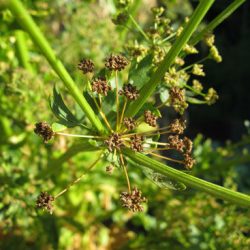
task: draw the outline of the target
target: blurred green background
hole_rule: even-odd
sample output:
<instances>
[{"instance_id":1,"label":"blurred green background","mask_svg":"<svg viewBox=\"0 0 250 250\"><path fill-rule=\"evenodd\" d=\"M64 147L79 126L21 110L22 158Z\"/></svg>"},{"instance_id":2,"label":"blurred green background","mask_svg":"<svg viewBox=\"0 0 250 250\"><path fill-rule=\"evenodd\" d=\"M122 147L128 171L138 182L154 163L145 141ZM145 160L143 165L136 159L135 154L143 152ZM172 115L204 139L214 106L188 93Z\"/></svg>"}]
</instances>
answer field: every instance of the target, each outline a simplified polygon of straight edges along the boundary
<instances>
[{"instance_id":1,"label":"blurred green background","mask_svg":"<svg viewBox=\"0 0 250 250\"><path fill-rule=\"evenodd\" d=\"M250 245L250 215L249 210L235 206L189 188L182 192L161 189L148 180L141 172L134 169L130 171L132 182L137 184L149 200L145 213L132 214L120 207L119 194L125 184L122 176L117 170L110 177L105 171L105 166L100 164L77 185L57 200L55 212L51 215L35 209L35 201L41 190L47 190L56 194L93 162L93 155L83 152L74 157L56 161L54 159L64 154L72 143L69 139L61 138L45 145L33 132L33 126L38 120L51 122L55 120L49 107L48 98L52 94L53 85L62 86L60 81L39 51L27 36L29 54L35 74L21 67L16 40L16 31L20 28L8 10L1 10L0 49L0 197L0 249L6 250L46 249L89 249L151 249L233 249L248 250ZM216 44L224 58L222 64L206 63L206 85L215 87L221 97L214 106L191 106L186 114L189 124L187 132L195 141L194 153L197 163L192 174L229 188L250 193L250 158L248 154L250 137L249 112L250 101L249 92L250 24L249 2L247 2L216 30ZM111 0L96 1L60 0L54 1L23 1L61 59L80 87L83 80L75 68L81 57L88 57L94 60L98 67L102 66L104 57L110 53L122 51L124 45L120 32L111 21L111 17L116 11L116 2ZM138 20L146 26L150 21L150 6L164 5L167 9L167 14L176 22L180 22L186 15L190 15L197 1L177 0L154 1L146 0L141 3L137 16ZM216 3L206 18L207 23L221 12L228 1L224 0ZM65 91L65 99L73 106L72 100Z\"/></svg>"}]
</instances>

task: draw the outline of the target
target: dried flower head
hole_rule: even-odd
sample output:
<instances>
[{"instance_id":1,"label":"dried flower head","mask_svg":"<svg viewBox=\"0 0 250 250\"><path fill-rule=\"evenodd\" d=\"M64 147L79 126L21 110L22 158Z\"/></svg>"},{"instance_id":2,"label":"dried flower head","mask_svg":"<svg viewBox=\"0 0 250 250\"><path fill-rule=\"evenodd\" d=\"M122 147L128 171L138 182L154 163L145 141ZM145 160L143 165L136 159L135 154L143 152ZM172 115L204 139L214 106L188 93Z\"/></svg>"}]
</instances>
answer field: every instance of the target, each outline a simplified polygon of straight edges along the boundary
<instances>
[{"instance_id":1,"label":"dried flower head","mask_svg":"<svg viewBox=\"0 0 250 250\"><path fill-rule=\"evenodd\" d=\"M108 174L112 174L114 169L114 167L111 163L110 165L106 166L106 171Z\"/></svg>"},{"instance_id":2,"label":"dried flower head","mask_svg":"<svg viewBox=\"0 0 250 250\"><path fill-rule=\"evenodd\" d=\"M134 130L136 127L136 123L135 118L134 120L131 116L130 118L126 117L125 117L123 121L123 123L126 127L128 130Z\"/></svg>"},{"instance_id":3,"label":"dried flower head","mask_svg":"<svg viewBox=\"0 0 250 250\"><path fill-rule=\"evenodd\" d=\"M119 94L122 95L122 94L129 100L136 100L139 96L139 92L136 88L136 87L129 83L128 84L124 84L123 89L124 90L119 91Z\"/></svg>"},{"instance_id":4,"label":"dried flower head","mask_svg":"<svg viewBox=\"0 0 250 250\"><path fill-rule=\"evenodd\" d=\"M138 152L142 152L143 150L143 140L144 142L143 136L138 135L134 135L130 137L131 143L130 141L131 147L131 149L134 151Z\"/></svg>"},{"instance_id":5,"label":"dried flower head","mask_svg":"<svg viewBox=\"0 0 250 250\"><path fill-rule=\"evenodd\" d=\"M184 121L179 120L181 119L175 119L169 126L170 132L173 133L179 134L183 134L184 131L186 127L186 122Z\"/></svg>"},{"instance_id":6,"label":"dried flower head","mask_svg":"<svg viewBox=\"0 0 250 250\"><path fill-rule=\"evenodd\" d=\"M169 94L170 92L170 104L175 110L181 114L183 113L188 106L188 103L186 102L185 93L185 89L182 89L178 87L173 87L172 89L171 87Z\"/></svg>"},{"instance_id":7,"label":"dried flower head","mask_svg":"<svg viewBox=\"0 0 250 250\"><path fill-rule=\"evenodd\" d=\"M182 139L179 138L179 135L170 135L168 138L169 143L169 147L172 149L174 149L178 151L183 152L185 147L185 146Z\"/></svg>"},{"instance_id":8,"label":"dried flower head","mask_svg":"<svg viewBox=\"0 0 250 250\"><path fill-rule=\"evenodd\" d=\"M193 146L193 142L187 137L184 137L183 139L184 149L185 147L185 152L190 154L192 151Z\"/></svg>"},{"instance_id":9,"label":"dried flower head","mask_svg":"<svg viewBox=\"0 0 250 250\"><path fill-rule=\"evenodd\" d=\"M38 122L40 123L36 123L35 126L34 132L38 135L42 137L45 143L47 142L53 137L54 133L50 125L46 122Z\"/></svg>"},{"instance_id":10,"label":"dried flower head","mask_svg":"<svg viewBox=\"0 0 250 250\"><path fill-rule=\"evenodd\" d=\"M113 152L115 149L120 150L120 149L123 144L121 137L118 133L112 133L105 142L107 145L110 152Z\"/></svg>"},{"instance_id":11,"label":"dried flower head","mask_svg":"<svg viewBox=\"0 0 250 250\"><path fill-rule=\"evenodd\" d=\"M195 164L195 160L187 153L185 154L184 155L184 163L186 168L188 169L192 169L193 165Z\"/></svg>"},{"instance_id":12,"label":"dried flower head","mask_svg":"<svg viewBox=\"0 0 250 250\"><path fill-rule=\"evenodd\" d=\"M145 197L142 197L142 192L135 187L132 191L131 193L126 192L122 192L120 195L120 199L123 207L125 207L129 210L133 212L138 212L143 211L143 207L141 204L141 203L145 203L147 201Z\"/></svg>"},{"instance_id":13,"label":"dried flower head","mask_svg":"<svg viewBox=\"0 0 250 250\"><path fill-rule=\"evenodd\" d=\"M144 113L145 122L151 126L154 127L156 127L157 123L156 123L158 118L157 116L153 114L150 110L146 110Z\"/></svg>"},{"instance_id":14,"label":"dried flower head","mask_svg":"<svg viewBox=\"0 0 250 250\"><path fill-rule=\"evenodd\" d=\"M94 63L89 59L82 59L78 65L78 69L82 71L84 73L82 74L92 73L94 70Z\"/></svg>"},{"instance_id":15,"label":"dried flower head","mask_svg":"<svg viewBox=\"0 0 250 250\"><path fill-rule=\"evenodd\" d=\"M110 85L109 86L105 78L101 77L100 77L96 79L92 82L92 91L102 95L107 96L108 91L112 90Z\"/></svg>"},{"instance_id":16,"label":"dried flower head","mask_svg":"<svg viewBox=\"0 0 250 250\"><path fill-rule=\"evenodd\" d=\"M52 202L56 199L54 197L50 195L46 192L41 192L36 201L36 207L40 209L45 209L51 213L52 215L53 210L53 206Z\"/></svg>"},{"instance_id":17,"label":"dried flower head","mask_svg":"<svg viewBox=\"0 0 250 250\"><path fill-rule=\"evenodd\" d=\"M108 57L105 60L105 67L112 71L120 71L124 69L128 64L129 63L127 59L124 56L120 55L112 55Z\"/></svg>"}]
</instances>

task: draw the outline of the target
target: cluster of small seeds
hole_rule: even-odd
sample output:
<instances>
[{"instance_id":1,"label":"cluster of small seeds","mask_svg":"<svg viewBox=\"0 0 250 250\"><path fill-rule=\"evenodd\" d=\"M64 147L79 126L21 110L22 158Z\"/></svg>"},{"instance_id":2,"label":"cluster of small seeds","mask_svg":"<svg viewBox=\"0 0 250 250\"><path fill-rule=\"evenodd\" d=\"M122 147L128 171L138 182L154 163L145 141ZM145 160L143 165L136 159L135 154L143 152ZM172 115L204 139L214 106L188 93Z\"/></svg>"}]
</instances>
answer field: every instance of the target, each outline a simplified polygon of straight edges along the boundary
<instances>
[{"instance_id":1,"label":"cluster of small seeds","mask_svg":"<svg viewBox=\"0 0 250 250\"><path fill-rule=\"evenodd\" d=\"M142 203L144 203L147 201L145 197L142 196L142 192L136 187L135 186L131 192L132 193L126 192L122 192L120 195L120 199L123 207L125 207L129 210L133 212L139 212L143 211L143 208Z\"/></svg>"},{"instance_id":2,"label":"cluster of small seeds","mask_svg":"<svg viewBox=\"0 0 250 250\"><path fill-rule=\"evenodd\" d=\"M128 64L129 63L128 61L124 56L120 55L112 55L108 57L105 60L105 67L110 70L113 71L120 71L124 69Z\"/></svg>"},{"instance_id":3,"label":"cluster of small seeds","mask_svg":"<svg viewBox=\"0 0 250 250\"><path fill-rule=\"evenodd\" d=\"M36 207L40 209L44 209L51 213L52 215L53 210L53 206L52 202L56 199L54 197L50 195L46 192L41 192L37 199L36 203Z\"/></svg>"},{"instance_id":4,"label":"cluster of small seeds","mask_svg":"<svg viewBox=\"0 0 250 250\"><path fill-rule=\"evenodd\" d=\"M40 123L36 123L35 126L34 132L38 135L42 137L44 142L46 143L53 137L54 133L52 130L52 129L48 123L46 122L38 122Z\"/></svg>"},{"instance_id":5,"label":"cluster of small seeds","mask_svg":"<svg viewBox=\"0 0 250 250\"><path fill-rule=\"evenodd\" d=\"M112 86L108 85L107 81L104 77L100 77L96 79L92 82L92 91L102 95L107 96L109 90L110 91Z\"/></svg>"},{"instance_id":6,"label":"cluster of small seeds","mask_svg":"<svg viewBox=\"0 0 250 250\"><path fill-rule=\"evenodd\" d=\"M136 87L129 83L128 84L124 84L123 89L119 91L120 96L121 95L124 95L128 100L132 100L132 101L136 100L139 96L139 92Z\"/></svg>"},{"instance_id":7,"label":"cluster of small seeds","mask_svg":"<svg viewBox=\"0 0 250 250\"><path fill-rule=\"evenodd\" d=\"M134 119L130 117L128 117L130 118L126 117L123 119L123 123L128 130L130 131L135 129L137 124L136 123L135 119Z\"/></svg>"},{"instance_id":8,"label":"cluster of small seeds","mask_svg":"<svg viewBox=\"0 0 250 250\"><path fill-rule=\"evenodd\" d=\"M154 127L156 127L157 123L157 121L158 117L151 112L150 110L146 110L144 113L145 122L151 126Z\"/></svg>"},{"instance_id":9,"label":"cluster of small seeds","mask_svg":"<svg viewBox=\"0 0 250 250\"><path fill-rule=\"evenodd\" d=\"M84 73L82 74L92 73L94 70L94 63L89 59L82 59L78 65L78 69L82 71Z\"/></svg>"},{"instance_id":10,"label":"cluster of small seeds","mask_svg":"<svg viewBox=\"0 0 250 250\"><path fill-rule=\"evenodd\" d=\"M131 150L132 149L134 151L138 152L142 152L143 150L143 142L144 140L143 136L141 136L136 134L130 137Z\"/></svg>"}]
</instances>

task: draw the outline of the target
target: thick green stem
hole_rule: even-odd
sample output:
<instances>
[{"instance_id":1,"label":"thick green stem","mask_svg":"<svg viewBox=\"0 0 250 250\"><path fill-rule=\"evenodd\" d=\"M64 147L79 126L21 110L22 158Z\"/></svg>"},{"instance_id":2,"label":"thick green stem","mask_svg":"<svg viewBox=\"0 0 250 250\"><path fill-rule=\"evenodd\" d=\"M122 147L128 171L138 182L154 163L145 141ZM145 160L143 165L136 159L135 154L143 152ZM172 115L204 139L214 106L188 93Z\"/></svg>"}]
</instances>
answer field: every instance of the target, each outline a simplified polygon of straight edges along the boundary
<instances>
[{"instance_id":1,"label":"thick green stem","mask_svg":"<svg viewBox=\"0 0 250 250\"><path fill-rule=\"evenodd\" d=\"M29 54L27 46L27 40L25 32L24 32L21 30L17 30L16 32L15 30L16 44L16 50L17 56L19 60L20 66L21 66L27 70L32 73L33 71L32 65L30 63L29 58Z\"/></svg>"},{"instance_id":2,"label":"thick green stem","mask_svg":"<svg viewBox=\"0 0 250 250\"><path fill-rule=\"evenodd\" d=\"M200 23L207 12L212 5L215 0L202 0L194 12L189 22L181 34L165 57L164 59L149 81L141 88L140 93L140 97L134 102L129 106L126 112L126 116L130 117L135 115L139 111L143 105L153 93L158 84L159 84L164 76L165 72L167 71L178 55Z\"/></svg>"},{"instance_id":3,"label":"thick green stem","mask_svg":"<svg viewBox=\"0 0 250 250\"><path fill-rule=\"evenodd\" d=\"M207 33L211 32L220 24L226 19L238 8L245 2L247 1L245 0L236 0L232 3L223 11L211 22L201 31L197 34L191 39L190 44L194 45L198 43L199 41L203 39L203 38Z\"/></svg>"},{"instance_id":4,"label":"thick green stem","mask_svg":"<svg viewBox=\"0 0 250 250\"><path fill-rule=\"evenodd\" d=\"M19 0L10 0L6 2L6 7L10 9L13 14L18 22L19 25L23 27L23 29L27 31L33 41L40 49L52 67L61 79L66 87L67 87L70 93L85 113L91 122L96 128L99 132L103 132L104 128L101 122L92 109L80 91L75 84L73 80L65 68L60 60L56 57L54 52L45 37L42 33L39 28L33 20L22 4Z\"/></svg>"},{"instance_id":5,"label":"thick green stem","mask_svg":"<svg viewBox=\"0 0 250 250\"><path fill-rule=\"evenodd\" d=\"M123 149L123 153L136 163L147 167L151 169L169 177L173 179L181 182L189 186L205 192L222 199L243 206L250 206L250 196L237 192L209 182L203 180L170 167L162 163L148 157L140 153L136 153L128 149Z\"/></svg>"}]
</instances>

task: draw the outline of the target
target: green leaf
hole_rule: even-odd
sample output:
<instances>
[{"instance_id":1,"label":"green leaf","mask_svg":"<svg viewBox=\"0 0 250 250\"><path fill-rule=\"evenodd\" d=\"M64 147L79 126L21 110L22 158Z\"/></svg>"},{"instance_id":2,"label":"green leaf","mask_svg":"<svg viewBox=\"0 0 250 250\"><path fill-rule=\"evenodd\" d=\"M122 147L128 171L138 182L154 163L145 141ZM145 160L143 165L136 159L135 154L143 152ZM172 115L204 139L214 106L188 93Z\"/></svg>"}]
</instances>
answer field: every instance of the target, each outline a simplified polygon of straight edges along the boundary
<instances>
[{"instance_id":1,"label":"green leaf","mask_svg":"<svg viewBox=\"0 0 250 250\"><path fill-rule=\"evenodd\" d=\"M76 118L73 114L68 108L64 102L61 95L60 94L57 90L55 86L53 89L53 96L50 100L50 106L52 110L55 115L59 120L59 123L66 125L68 127L75 127L73 126L81 125L81 121Z\"/></svg>"},{"instance_id":2,"label":"green leaf","mask_svg":"<svg viewBox=\"0 0 250 250\"><path fill-rule=\"evenodd\" d=\"M130 83L131 81L135 87L136 86L139 90L150 78L150 70L152 66L152 62L153 56L150 54L143 59L143 60L139 62L139 64L134 60L131 64L131 65L128 78Z\"/></svg>"}]
</instances>

